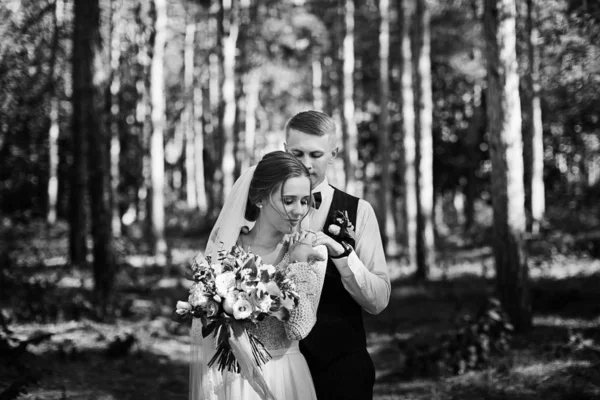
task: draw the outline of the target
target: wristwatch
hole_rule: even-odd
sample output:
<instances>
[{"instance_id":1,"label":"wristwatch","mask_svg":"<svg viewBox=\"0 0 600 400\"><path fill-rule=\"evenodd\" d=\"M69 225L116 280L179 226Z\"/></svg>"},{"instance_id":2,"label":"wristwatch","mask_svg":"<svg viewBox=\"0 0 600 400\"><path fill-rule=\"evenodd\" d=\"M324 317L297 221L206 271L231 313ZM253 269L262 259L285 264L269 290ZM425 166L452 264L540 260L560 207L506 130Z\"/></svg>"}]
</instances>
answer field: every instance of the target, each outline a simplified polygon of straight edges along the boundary
<instances>
[{"instance_id":1,"label":"wristwatch","mask_svg":"<svg viewBox=\"0 0 600 400\"><path fill-rule=\"evenodd\" d=\"M353 250L352 246L351 246L347 243L342 241L342 242L339 243L345 248L344 252L337 256L330 256L331 259L338 259L346 257L348 257Z\"/></svg>"}]
</instances>

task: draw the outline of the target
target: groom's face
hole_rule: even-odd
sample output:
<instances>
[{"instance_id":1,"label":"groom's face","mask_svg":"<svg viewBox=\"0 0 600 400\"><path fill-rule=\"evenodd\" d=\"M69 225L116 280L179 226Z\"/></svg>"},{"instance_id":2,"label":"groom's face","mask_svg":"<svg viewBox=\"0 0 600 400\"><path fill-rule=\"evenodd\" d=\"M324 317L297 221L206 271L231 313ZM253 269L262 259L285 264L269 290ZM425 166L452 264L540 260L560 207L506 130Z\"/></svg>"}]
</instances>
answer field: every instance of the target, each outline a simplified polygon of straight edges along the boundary
<instances>
[{"instance_id":1,"label":"groom's face","mask_svg":"<svg viewBox=\"0 0 600 400\"><path fill-rule=\"evenodd\" d=\"M325 178L328 166L332 164L334 159L337 154L337 150L334 146L333 138L329 135L319 136L305 133L294 129L290 129L287 136L287 140L285 144L285 150L293 155L301 161L309 170L311 183L313 188L322 182Z\"/></svg>"}]
</instances>

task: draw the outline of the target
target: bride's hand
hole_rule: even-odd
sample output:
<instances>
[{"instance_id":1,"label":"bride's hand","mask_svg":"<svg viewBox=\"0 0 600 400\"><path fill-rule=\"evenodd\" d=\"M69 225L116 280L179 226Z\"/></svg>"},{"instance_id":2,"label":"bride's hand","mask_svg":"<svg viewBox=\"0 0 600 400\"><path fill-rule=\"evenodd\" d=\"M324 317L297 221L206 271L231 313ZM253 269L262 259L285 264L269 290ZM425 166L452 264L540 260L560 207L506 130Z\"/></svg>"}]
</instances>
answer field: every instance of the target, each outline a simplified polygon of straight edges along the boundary
<instances>
[{"instance_id":1,"label":"bride's hand","mask_svg":"<svg viewBox=\"0 0 600 400\"><path fill-rule=\"evenodd\" d=\"M313 248L313 243L316 238L315 233L308 231L302 231L289 236L290 260L293 262L306 262L315 260L319 261L323 261L326 259Z\"/></svg>"},{"instance_id":2,"label":"bride's hand","mask_svg":"<svg viewBox=\"0 0 600 400\"><path fill-rule=\"evenodd\" d=\"M329 256L337 256L341 254L345 251L344 247L338 242L329 236L322 232L315 233L315 239L313 242L313 246L321 245L325 245L327 248Z\"/></svg>"}]
</instances>

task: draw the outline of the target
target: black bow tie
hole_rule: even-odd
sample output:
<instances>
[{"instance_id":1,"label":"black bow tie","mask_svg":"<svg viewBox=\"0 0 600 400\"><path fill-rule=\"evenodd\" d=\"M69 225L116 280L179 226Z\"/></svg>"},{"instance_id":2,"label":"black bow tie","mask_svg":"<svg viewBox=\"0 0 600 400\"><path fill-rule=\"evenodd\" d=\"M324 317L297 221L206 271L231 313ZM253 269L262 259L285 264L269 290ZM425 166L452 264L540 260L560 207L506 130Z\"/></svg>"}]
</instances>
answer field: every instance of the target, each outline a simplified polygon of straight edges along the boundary
<instances>
[{"instance_id":1,"label":"black bow tie","mask_svg":"<svg viewBox=\"0 0 600 400\"><path fill-rule=\"evenodd\" d=\"M322 202L322 196L321 192L316 192L312 194L313 198L313 207L318 210Z\"/></svg>"}]
</instances>

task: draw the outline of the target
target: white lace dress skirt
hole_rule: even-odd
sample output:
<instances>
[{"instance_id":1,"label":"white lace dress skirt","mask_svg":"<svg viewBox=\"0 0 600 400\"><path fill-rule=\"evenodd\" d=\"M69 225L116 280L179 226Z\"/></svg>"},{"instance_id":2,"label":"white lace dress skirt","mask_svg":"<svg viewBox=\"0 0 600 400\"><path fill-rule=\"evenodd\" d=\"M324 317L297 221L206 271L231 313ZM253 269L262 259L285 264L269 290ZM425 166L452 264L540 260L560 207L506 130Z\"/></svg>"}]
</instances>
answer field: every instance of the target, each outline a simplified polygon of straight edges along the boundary
<instances>
[{"instance_id":1,"label":"white lace dress skirt","mask_svg":"<svg viewBox=\"0 0 600 400\"><path fill-rule=\"evenodd\" d=\"M298 346L299 341L293 341L288 349L270 350L269 352L273 358L269 362L262 366L263 376L269 388L277 400L316 400L316 395L310 372L304 356L300 352ZM226 384L225 394L227 399L260 400L260 398L248 382L238 374L226 372L224 377Z\"/></svg>"}]
</instances>

